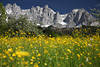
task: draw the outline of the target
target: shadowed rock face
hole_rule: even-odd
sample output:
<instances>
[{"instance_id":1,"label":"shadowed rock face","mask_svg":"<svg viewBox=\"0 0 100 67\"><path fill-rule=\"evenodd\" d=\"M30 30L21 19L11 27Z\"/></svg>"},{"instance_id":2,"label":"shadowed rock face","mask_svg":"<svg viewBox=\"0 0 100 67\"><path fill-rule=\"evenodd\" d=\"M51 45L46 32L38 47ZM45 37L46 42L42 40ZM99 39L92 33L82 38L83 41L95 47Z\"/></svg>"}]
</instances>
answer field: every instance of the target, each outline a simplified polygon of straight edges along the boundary
<instances>
[{"instance_id":1,"label":"shadowed rock face","mask_svg":"<svg viewBox=\"0 0 100 67\"><path fill-rule=\"evenodd\" d=\"M30 9L24 9L26 10L19 8L21 7L15 4L11 5L12 4L7 4L5 7L7 15L9 16L7 17L15 17L17 19L22 15L27 17L29 21L30 21L36 24L41 26L42 27L47 27L51 25L55 27L62 28L66 28L66 27L70 28L75 27L79 27L83 25L91 25L91 23L95 20L93 16L90 14L84 9L75 9L71 11L73 12L68 13L61 15L63 14L59 14L59 12L56 12L52 10L52 9L47 6L49 5L46 5L46 6L42 8L38 6L34 7L33 7Z\"/></svg>"}]
</instances>

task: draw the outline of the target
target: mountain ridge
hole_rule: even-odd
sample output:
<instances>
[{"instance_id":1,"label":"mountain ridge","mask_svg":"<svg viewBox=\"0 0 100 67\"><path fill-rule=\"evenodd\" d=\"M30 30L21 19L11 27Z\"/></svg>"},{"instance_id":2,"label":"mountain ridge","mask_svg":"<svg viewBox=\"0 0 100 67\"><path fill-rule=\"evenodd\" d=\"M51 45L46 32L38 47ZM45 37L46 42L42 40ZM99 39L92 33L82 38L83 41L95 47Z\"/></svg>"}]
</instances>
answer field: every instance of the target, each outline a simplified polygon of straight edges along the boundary
<instances>
[{"instance_id":1,"label":"mountain ridge","mask_svg":"<svg viewBox=\"0 0 100 67\"><path fill-rule=\"evenodd\" d=\"M52 25L53 27L62 28L66 28L81 27L83 25L87 25L85 26L90 25L88 26L98 25L97 23L93 24L95 20L95 19L89 12L82 8L83 9L73 9L72 12L71 12L64 14L60 14L59 12L55 12L55 11L48 7L48 5L43 6L45 7L35 6L37 7L32 6L32 8L28 9L21 9L20 6L19 7L16 3L12 5L11 4L7 4L5 7L8 18L9 17L13 16L14 17L17 19L22 15L27 17L30 22L31 20L31 22L36 24L37 26L46 27L50 26Z\"/></svg>"}]
</instances>

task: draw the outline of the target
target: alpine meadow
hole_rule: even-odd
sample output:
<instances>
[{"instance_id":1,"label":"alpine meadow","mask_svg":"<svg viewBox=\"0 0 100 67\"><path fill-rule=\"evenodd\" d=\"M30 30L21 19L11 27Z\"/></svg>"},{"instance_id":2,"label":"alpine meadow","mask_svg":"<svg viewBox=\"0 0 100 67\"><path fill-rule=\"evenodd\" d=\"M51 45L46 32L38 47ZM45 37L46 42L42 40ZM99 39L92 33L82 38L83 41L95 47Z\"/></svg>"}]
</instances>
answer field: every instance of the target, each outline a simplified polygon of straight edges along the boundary
<instances>
[{"instance_id":1,"label":"alpine meadow","mask_svg":"<svg viewBox=\"0 0 100 67\"><path fill-rule=\"evenodd\" d=\"M0 67L100 67L100 10L95 8L87 10L83 8L81 9L74 9L68 13L64 14L60 14L60 13L55 11L52 9L47 5L43 6L45 7L35 6L37 7L32 6L32 8L28 9L23 9L18 5L16 3L12 4L8 3L5 5L2 4L4 3L0 3Z\"/></svg>"}]
</instances>

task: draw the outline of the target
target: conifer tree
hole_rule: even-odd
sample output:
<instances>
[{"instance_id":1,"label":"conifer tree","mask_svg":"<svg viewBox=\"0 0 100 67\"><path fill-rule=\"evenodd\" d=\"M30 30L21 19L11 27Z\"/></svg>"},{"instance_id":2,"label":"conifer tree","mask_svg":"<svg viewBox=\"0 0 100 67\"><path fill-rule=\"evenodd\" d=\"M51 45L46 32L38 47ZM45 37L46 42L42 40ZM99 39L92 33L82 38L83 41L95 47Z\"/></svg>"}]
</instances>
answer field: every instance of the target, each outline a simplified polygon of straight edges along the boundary
<instances>
[{"instance_id":1,"label":"conifer tree","mask_svg":"<svg viewBox=\"0 0 100 67\"><path fill-rule=\"evenodd\" d=\"M6 12L4 7L2 3L0 3L0 33L1 33L5 30L7 29L6 18Z\"/></svg>"},{"instance_id":2,"label":"conifer tree","mask_svg":"<svg viewBox=\"0 0 100 67\"><path fill-rule=\"evenodd\" d=\"M100 22L100 10L95 8L90 10L92 11L92 14L93 16L97 18L98 19L96 20Z\"/></svg>"}]
</instances>

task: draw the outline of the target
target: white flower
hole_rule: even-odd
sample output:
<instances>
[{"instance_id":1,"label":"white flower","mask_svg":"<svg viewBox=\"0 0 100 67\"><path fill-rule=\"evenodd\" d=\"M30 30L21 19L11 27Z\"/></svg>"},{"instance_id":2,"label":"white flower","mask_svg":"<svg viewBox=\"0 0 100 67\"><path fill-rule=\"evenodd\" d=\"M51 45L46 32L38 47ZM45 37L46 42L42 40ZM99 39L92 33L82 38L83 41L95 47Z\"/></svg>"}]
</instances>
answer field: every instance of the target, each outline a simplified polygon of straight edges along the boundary
<instances>
[{"instance_id":1,"label":"white flower","mask_svg":"<svg viewBox=\"0 0 100 67\"><path fill-rule=\"evenodd\" d=\"M88 56L86 59L86 62L88 62Z\"/></svg>"}]
</instances>

